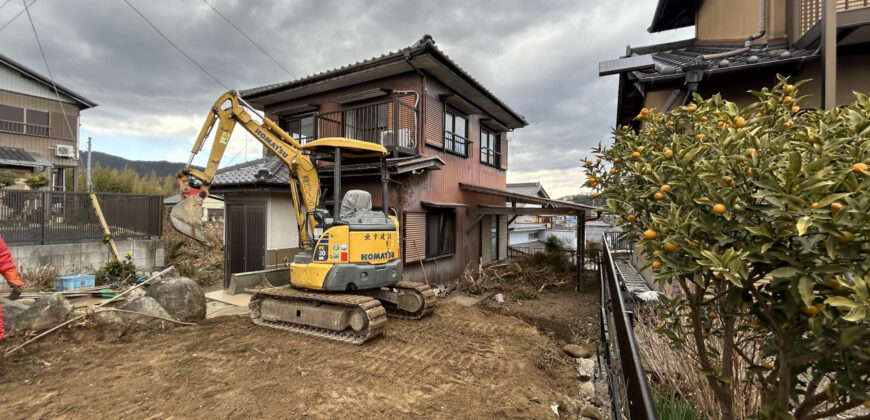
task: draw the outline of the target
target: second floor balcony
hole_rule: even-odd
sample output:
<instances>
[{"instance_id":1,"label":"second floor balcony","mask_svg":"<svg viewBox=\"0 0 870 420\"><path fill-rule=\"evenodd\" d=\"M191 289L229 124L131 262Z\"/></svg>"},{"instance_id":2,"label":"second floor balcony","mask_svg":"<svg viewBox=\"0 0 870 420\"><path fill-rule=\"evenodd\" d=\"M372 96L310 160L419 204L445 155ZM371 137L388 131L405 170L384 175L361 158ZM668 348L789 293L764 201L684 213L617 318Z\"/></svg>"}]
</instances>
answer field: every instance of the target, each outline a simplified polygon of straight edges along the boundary
<instances>
[{"instance_id":1,"label":"second floor balcony","mask_svg":"<svg viewBox=\"0 0 870 420\"><path fill-rule=\"evenodd\" d=\"M330 137L343 137L365 141L382 145L395 155L416 155L419 142L417 126L418 116L416 107L397 98L392 98L380 102L348 107L339 110L315 113L297 117L281 118L279 123L282 128L303 144L313 140Z\"/></svg>"}]
</instances>

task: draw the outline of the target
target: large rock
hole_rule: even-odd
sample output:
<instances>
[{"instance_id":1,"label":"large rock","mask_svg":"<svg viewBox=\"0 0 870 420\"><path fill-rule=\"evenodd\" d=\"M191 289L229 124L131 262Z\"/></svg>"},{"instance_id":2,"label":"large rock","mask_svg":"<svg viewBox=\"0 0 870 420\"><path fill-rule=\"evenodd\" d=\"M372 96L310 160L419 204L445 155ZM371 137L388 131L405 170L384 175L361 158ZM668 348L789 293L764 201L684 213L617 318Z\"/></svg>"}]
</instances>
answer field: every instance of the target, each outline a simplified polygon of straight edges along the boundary
<instances>
[{"instance_id":1,"label":"large rock","mask_svg":"<svg viewBox=\"0 0 870 420\"><path fill-rule=\"evenodd\" d=\"M594 377L596 364L594 360L590 358L578 358L577 361L577 369L579 376L580 381L585 382L589 381Z\"/></svg>"},{"instance_id":2,"label":"large rock","mask_svg":"<svg viewBox=\"0 0 870 420\"><path fill-rule=\"evenodd\" d=\"M593 352L587 348L576 344L569 344L563 347L563 351L570 356L576 358L588 358L592 356Z\"/></svg>"},{"instance_id":3,"label":"large rock","mask_svg":"<svg viewBox=\"0 0 870 420\"><path fill-rule=\"evenodd\" d=\"M165 278L157 281L150 285L146 294L156 300L173 317L179 320L186 321L199 321L205 319L206 315L206 300L202 288L194 281L188 278L182 277L177 278Z\"/></svg>"},{"instance_id":4,"label":"large rock","mask_svg":"<svg viewBox=\"0 0 870 420\"><path fill-rule=\"evenodd\" d=\"M5 298L2 298L2 316L4 323L4 327L7 335L13 335L20 330L22 316L28 308L28 306L22 303Z\"/></svg>"},{"instance_id":5,"label":"large rock","mask_svg":"<svg viewBox=\"0 0 870 420\"><path fill-rule=\"evenodd\" d=\"M596 408L590 405L586 405L581 411L581 416L591 419L596 420L601 420L602 416L601 415Z\"/></svg>"},{"instance_id":6,"label":"large rock","mask_svg":"<svg viewBox=\"0 0 870 420\"><path fill-rule=\"evenodd\" d=\"M119 309L121 309L171 319L173 317L153 298L148 296L144 296L135 299ZM118 312L119 316L125 320L134 323L147 326L155 326L167 323L166 322L153 317L122 312ZM109 324L114 321L112 318L107 316L105 320Z\"/></svg>"},{"instance_id":7,"label":"large rock","mask_svg":"<svg viewBox=\"0 0 870 420\"><path fill-rule=\"evenodd\" d=\"M14 328L18 330L24 330L39 331L51 328L67 320L71 315L73 308L71 304L59 293L55 293L38 299L25 310L15 322ZM6 301L3 304L5 310Z\"/></svg>"},{"instance_id":8,"label":"large rock","mask_svg":"<svg viewBox=\"0 0 870 420\"><path fill-rule=\"evenodd\" d=\"M124 299L128 302L130 302L140 297L146 296L146 290L145 288L147 285L146 286L138 287L134 289L125 295L124 294Z\"/></svg>"}]
</instances>

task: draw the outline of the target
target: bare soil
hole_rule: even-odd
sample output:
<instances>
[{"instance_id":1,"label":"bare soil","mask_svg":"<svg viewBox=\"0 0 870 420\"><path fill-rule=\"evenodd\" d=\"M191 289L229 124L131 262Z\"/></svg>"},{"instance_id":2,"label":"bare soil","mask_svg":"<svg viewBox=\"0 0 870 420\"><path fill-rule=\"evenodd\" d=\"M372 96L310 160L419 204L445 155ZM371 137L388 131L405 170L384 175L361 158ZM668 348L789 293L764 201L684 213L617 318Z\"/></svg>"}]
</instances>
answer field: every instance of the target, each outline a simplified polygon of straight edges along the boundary
<instances>
[{"instance_id":1,"label":"bare soil","mask_svg":"<svg viewBox=\"0 0 870 420\"><path fill-rule=\"evenodd\" d=\"M419 322L390 319L385 335L362 346L352 346L253 325L247 317L220 317L195 326L123 335L94 327L79 328L48 337L7 358L0 358L0 406L8 418L164 418L169 416L223 418L300 418L420 417L435 418L556 418L550 404L559 404L562 415L576 416L577 375L568 359L562 354L557 341L575 340L573 319L582 314L551 308L558 304L573 308L585 308L576 300L585 294L553 294L532 301L485 309L441 303L433 315ZM555 338L541 333L520 318L539 324L541 329L554 331ZM17 342L4 341L0 350L6 350ZM550 316L568 323L545 321Z\"/></svg>"}]
</instances>

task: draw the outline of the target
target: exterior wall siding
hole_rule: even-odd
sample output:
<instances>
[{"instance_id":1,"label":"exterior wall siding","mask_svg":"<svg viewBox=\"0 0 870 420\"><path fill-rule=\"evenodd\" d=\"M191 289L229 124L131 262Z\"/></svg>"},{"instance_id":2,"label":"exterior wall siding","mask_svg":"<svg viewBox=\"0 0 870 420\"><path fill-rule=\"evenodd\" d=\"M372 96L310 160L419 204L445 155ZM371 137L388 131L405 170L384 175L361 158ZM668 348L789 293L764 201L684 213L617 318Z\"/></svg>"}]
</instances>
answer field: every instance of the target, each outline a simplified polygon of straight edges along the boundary
<instances>
[{"instance_id":1,"label":"exterior wall siding","mask_svg":"<svg viewBox=\"0 0 870 420\"><path fill-rule=\"evenodd\" d=\"M77 167L77 160L73 158L65 158L55 157L55 152L53 148L57 145L69 145L75 147L78 132L79 112L78 107L72 104L64 104L63 110L56 100L20 94L3 90L0 90L0 104L42 111L50 113L49 120L50 127L48 137L35 136L4 132L0 132L0 146L21 148L29 152L39 153L57 167ZM64 118L64 111L73 131L71 134Z\"/></svg>"}]
</instances>

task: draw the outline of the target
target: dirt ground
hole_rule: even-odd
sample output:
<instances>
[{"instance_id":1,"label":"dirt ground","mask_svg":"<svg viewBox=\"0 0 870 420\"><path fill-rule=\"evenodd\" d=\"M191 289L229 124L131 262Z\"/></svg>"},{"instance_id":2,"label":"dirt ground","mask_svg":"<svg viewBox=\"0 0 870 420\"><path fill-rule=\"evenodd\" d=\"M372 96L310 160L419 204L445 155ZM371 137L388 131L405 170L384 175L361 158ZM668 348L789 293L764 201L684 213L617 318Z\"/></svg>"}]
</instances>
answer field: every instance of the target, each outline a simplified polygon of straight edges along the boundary
<instances>
[{"instance_id":1,"label":"dirt ground","mask_svg":"<svg viewBox=\"0 0 870 420\"><path fill-rule=\"evenodd\" d=\"M560 342L589 342L593 312L587 301L596 294L568 292L559 294L545 293L540 298L496 306L484 301L481 309L442 302L433 315L422 321L390 320L384 336L362 346L340 344L253 325L247 317L219 317L196 326L176 328L165 332L142 332L120 337L111 331L89 327L53 335L8 358L0 358L0 406L9 418L85 417L164 418L169 416L231 418L259 417L280 418L349 418L383 416L442 418L557 418L550 406L558 403L561 415L576 416L577 374L568 358L560 351ZM553 333L544 335L521 319ZM0 343L0 350L8 349L15 341ZM570 308L562 314L556 307Z\"/></svg>"}]
</instances>

